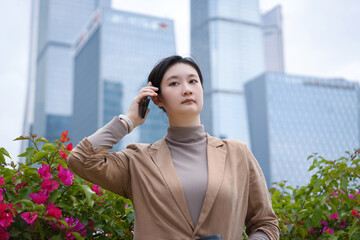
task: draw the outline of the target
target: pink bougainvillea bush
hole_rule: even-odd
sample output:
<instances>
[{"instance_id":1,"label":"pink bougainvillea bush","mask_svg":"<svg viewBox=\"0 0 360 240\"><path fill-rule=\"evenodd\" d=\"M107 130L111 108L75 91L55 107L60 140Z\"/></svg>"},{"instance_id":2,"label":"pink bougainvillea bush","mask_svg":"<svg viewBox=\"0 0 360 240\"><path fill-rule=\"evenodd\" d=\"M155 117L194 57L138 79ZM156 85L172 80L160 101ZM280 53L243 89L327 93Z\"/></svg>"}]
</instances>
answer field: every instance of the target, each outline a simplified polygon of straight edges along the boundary
<instances>
[{"instance_id":1,"label":"pink bougainvillea bush","mask_svg":"<svg viewBox=\"0 0 360 240\"><path fill-rule=\"evenodd\" d=\"M331 161L317 155L317 154L309 156L308 160L312 159L313 163L309 170L315 172L309 184L305 186L294 188L287 186L285 182L277 183L277 187L271 189L273 208L278 217L281 230L281 239L360 239L360 169L359 160L360 149L351 154L347 152L347 157L342 157L336 160Z\"/></svg>"},{"instance_id":2,"label":"pink bougainvillea bush","mask_svg":"<svg viewBox=\"0 0 360 240\"><path fill-rule=\"evenodd\" d=\"M72 173L68 168L66 162L69 154L73 147L72 143L67 143L70 139L66 130L55 143L49 143L46 139L33 134L29 137L22 136L14 140L30 140L32 146L19 156L25 158L25 162L16 164L12 161L7 163L5 157L12 159L4 148L0 148L0 239L120 239L133 239L133 225L134 215L132 206L130 201L85 181Z\"/></svg>"}]
</instances>

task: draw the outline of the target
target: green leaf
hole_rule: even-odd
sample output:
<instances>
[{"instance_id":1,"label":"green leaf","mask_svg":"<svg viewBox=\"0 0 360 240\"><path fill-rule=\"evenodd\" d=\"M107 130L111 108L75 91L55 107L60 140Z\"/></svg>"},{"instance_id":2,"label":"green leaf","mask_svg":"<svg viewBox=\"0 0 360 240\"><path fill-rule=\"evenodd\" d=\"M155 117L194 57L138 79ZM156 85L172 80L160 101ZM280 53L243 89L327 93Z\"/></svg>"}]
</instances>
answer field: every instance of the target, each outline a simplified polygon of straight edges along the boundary
<instances>
[{"instance_id":1,"label":"green leaf","mask_svg":"<svg viewBox=\"0 0 360 240\"><path fill-rule=\"evenodd\" d=\"M68 228L69 227L67 222L63 220L58 220L60 223L66 227L67 230Z\"/></svg>"},{"instance_id":2,"label":"green leaf","mask_svg":"<svg viewBox=\"0 0 360 240\"><path fill-rule=\"evenodd\" d=\"M291 234L292 229L294 225L292 224L288 224L287 227L287 234Z\"/></svg>"},{"instance_id":3,"label":"green leaf","mask_svg":"<svg viewBox=\"0 0 360 240\"><path fill-rule=\"evenodd\" d=\"M26 157L26 163L29 164L31 160L32 156L35 151L35 148L31 147L29 147L25 150L27 151L23 153L18 156L19 157Z\"/></svg>"},{"instance_id":4,"label":"green leaf","mask_svg":"<svg viewBox=\"0 0 360 240\"><path fill-rule=\"evenodd\" d=\"M54 190L51 194L49 200L48 198L48 202L52 202L55 203L58 198L60 197L61 193L62 192L58 189Z\"/></svg>"},{"instance_id":5,"label":"green leaf","mask_svg":"<svg viewBox=\"0 0 360 240\"><path fill-rule=\"evenodd\" d=\"M37 229L40 233L41 239L44 239L45 235L44 234L44 230L40 223L38 222L40 221L36 221L36 227Z\"/></svg>"},{"instance_id":6,"label":"green leaf","mask_svg":"<svg viewBox=\"0 0 360 240\"><path fill-rule=\"evenodd\" d=\"M19 203L26 206L30 209L34 209L34 203L30 200L26 199L22 199L17 202Z\"/></svg>"},{"instance_id":7,"label":"green leaf","mask_svg":"<svg viewBox=\"0 0 360 240\"><path fill-rule=\"evenodd\" d=\"M54 145L50 143L47 143L43 145L42 148L44 150L50 152L55 151L55 146Z\"/></svg>"},{"instance_id":8,"label":"green leaf","mask_svg":"<svg viewBox=\"0 0 360 240\"><path fill-rule=\"evenodd\" d=\"M85 185L80 185L81 188L85 194L86 198L86 201L89 207L93 207L94 203L94 199L93 201L92 197L94 195L96 194L91 190L89 186Z\"/></svg>"},{"instance_id":9,"label":"green leaf","mask_svg":"<svg viewBox=\"0 0 360 240\"><path fill-rule=\"evenodd\" d=\"M315 226L319 224L322 218L322 212L320 208L321 207L317 207L314 212L311 218L313 225Z\"/></svg>"},{"instance_id":10,"label":"green leaf","mask_svg":"<svg viewBox=\"0 0 360 240\"><path fill-rule=\"evenodd\" d=\"M1 147L0 150L0 154L2 154L6 156L11 159L10 155L9 154L5 148Z\"/></svg>"},{"instance_id":11,"label":"green leaf","mask_svg":"<svg viewBox=\"0 0 360 240\"><path fill-rule=\"evenodd\" d=\"M353 222L353 223L349 231L349 236L351 237L355 234L358 229L358 225L359 223L358 219L355 219Z\"/></svg>"},{"instance_id":12,"label":"green leaf","mask_svg":"<svg viewBox=\"0 0 360 240\"><path fill-rule=\"evenodd\" d=\"M341 178L341 186L342 190L347 191L347 189L349 182L347 178L343 178L342 180Z\"/></svg>"},{"instance_id":13,"label":"green leaf","mask_svg":"<svg viewBox=\"0 0 360 240\"><path fill-rule=\"evenodd\" d=\"M312 170L317 166L314 165L310 166L311 167L307 170L310 171Z\"/></svg>"},{"instance_id":14,"label":"green leaf","mask_svg":"<svg viewBox=\"0 0 360 240\"><path fill-rule=\"evenodd\" d=\"M42 151L38 152L37 152L33 158L32 161L33 164L39 161L40 160L45 158L46 159L48 155L48 152Z\"/></svg>"},{"instance_id":15,"label":"green leaf","mask_svg":"<svg viewBox=\"0 0 360 240\"><path fill-rule=\"evenodd\" d=\"M36 139L36 142L42 142L49 143L49 142L46 138L42 137L38 137L40 138Z\"/></svg>"},{"instance_id":16,"label":"green leaf","mask_svg":"<svg viewBox=\"0 0 360 240\"><path fill-rule=\"evenodd\" d=\"M12 141L25 140L31 140L29 136L21 136L17 138Z\"/></svg>"},{"instance_id":17,"label":"green leaf","mask_svg":"<svg viewBox=\"0 0 360 240\"><path fill-rule=\"evenodd\" d=\"M51 240L61 240L61 236L60 235L56 235L56 236L51 237Z\"/></svg>"},{"instance_id":18,"label":"green leaf","mask_svg":"<svg viewBox=\"0 0 360 240\"><path fill-rule=\"evenodd\" d=\"M77 232L71 232L71 234L75 236L77 240L84 240L84 238Z\"/></svg>"},{"instance_id":19,"label":"green leaf","mask_svg":"<svg viewBox=\"0 0 360 240\"><path fill-rule=\"evenodd\" d=\"M31 234L27 232L25 233L23 233L23 235L26 239L30 239L31 240L32 238Z\"/></svg>"},{"instance_id":20,"label":"green leaf","mask_svg":"<svg viewBox=\"0 0 360 240\"><path fill-rule=\"evenodd\" d=\"M0 163L5 165L6 163L4 156L0 154Z\"/></svg>"},{"instance_id":21,"label":"green leaf","mask_svg":"<svg viewBox=\"0 0 360 240\"><path fill-rule=\"evenodd\" d=\"M307 157L307 160L311 159L313 156L314 155L311 155Z\"/></svg>"}]
</instances>

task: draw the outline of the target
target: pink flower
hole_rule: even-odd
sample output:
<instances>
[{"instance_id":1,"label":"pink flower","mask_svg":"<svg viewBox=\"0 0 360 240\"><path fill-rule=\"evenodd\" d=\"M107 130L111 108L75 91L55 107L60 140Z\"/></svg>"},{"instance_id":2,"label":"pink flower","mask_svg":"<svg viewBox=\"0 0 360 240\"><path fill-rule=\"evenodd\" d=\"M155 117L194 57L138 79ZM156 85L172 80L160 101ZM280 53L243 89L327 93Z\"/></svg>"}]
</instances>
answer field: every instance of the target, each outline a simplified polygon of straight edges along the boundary
<instances>
[{"instance_id":1,"label":"pink flower","mask_svg":"<svg viewBox=\"0 0 360 240\"><path fill-rule=\"evenodd\" d=\"M327 233L332 234L334 233L334 230L326 227L323 228L323 233Z\"/></svg>"},{"instance_id":2,"label":"pink flower","mask_svg":"<svg viewBox=\"0 0 360 240\"><path fill-rule=\"evenodd\" d=\"M63 131L61 136L60 137L61 142L65 142L70 140L70 138L67 138L68 131Z\"/></svg>"},{"instance_id":3,"label":"pink flower","mask_svg":"<svg viewBox=\"0 0 360 240\"><path fill-rule=\"evenodd\" d=\"M99 187L99 186L94 184L92 188L92 192L93 191L97 194L100 192Z\"/></svg>"},{"instance_id":4,"label":"pink flower","mask_svg":"<svg viewBox=\"0 0 360 240\"><path fill-rule=\"evenodd\" d=\"M58 177L62 182L64 185L69 186L72 184L72 180L74 179L74 175L73 174L69 169L64 169L60 164L57 169L59 170Z\"/></svg>"},{"instance_id":5,"label":"pink flower","mask_svg":"<svg viewBox=\"0 0 360 240\"><path fill-rule=\"evenodd\" d=\"M55 181L50 181L49 179L45 179L41 184L41 189L48 191L46 192L51 192L59 187L59 182L58 182L54 180Z\"/></svg>"},{"instance_id":6,"label":"pink flower","mask_svg":"<svg viewBox=\"0 0 360 240\"><path fill-rule=\"evenodd\" d=\"M74 220L72 215L70 218L66 218L62 219L68 224L69 230L67 231L72 232L77 232L81 234L81 236L85 237L86 236L86 232L85 225L80 222L79 221L77 217L74 223ZM66 239L71 240L76 239L72 234L66 234ZM61 227L62 229L66 229L66 228L63 224Z\"/></svg>"},{"instance_id":7,"label":"pink flower","mask_svg":"<svg viewBox=\"0 0 360 240\"><path fill-rule=\"evenodd\" d=\"M325 228L328 224L326 221L322 220L321 219L321 223Z\"/></svg>"},{"instance_id":8,"label":"pink flower","mask_svg":"<svg viewBox=\"0 0 360 240\"><path fill-rule=\"evenodd\" d=\"M354 195L353 194L349 194L349 199L353 199L354 197Z\"/></svg>"},{"instance_id":9,"label":"pink flower","mask_svg":"<svg viewBox=\"0 0 360 240\"><path fill-rule=\"evenodd\" d=\"M29 196L33 201L34 203L39 204L46 204L47 200L50 195L48 194L46 190L40 190L39 193L30 193Z\"/></svg>"},{"instance_id":10,"label":"pink flower","mask_svg":"<svg viewBox=\"0 0 360 240\"><path fill-rule=\"evenodd\" d=\"M0 185L4 185L5 184L4 179L4 177L0 177Z\"/></svg>"},{"instance_id":11,"label":"pink flower","mask_svg":"<svg viewBox=\"0 0 360 240\"><path fill-rule=\"evenodd\" d=\"M338 215L336 211L335 214L331 215L330 217L332 220L337 219L338 219Z\"/></svg>"},{"instance_id":12,"label":"pink flower","mask_svg":"<svg viewBox=\"0 0 360 240\"><path fill-rule=\"evenodd\" d=\"M360 194L360 190L358 191L357 191L355 195L356 195Z\"/></svg>"},{"instance_id":13,"label":"pink flower","mask_svg":"<svg viewBox=\"0 0 360 240\"><path fill-rule=\"evenodd\" d=\"M0 239L7 240L11 239L10 238L10 233L8 232L6 232L6 230L2 228L0 228Z\"/></svg>"},{"instance_id":14,"label":"pink flower","mask_svg":"<svg viewBox=\"0 0 360 240\"><path fill-rule=\"evenodd\" d=\"M14 189L17 191L23 187L27 185L27 182L23 182L18 184L17 184Z\"/></svg>"},{"instance_id":15,"label":"pink flower","mask_svg":"<svg viewBox=\"0 0 360 240\"><path fill-rule=\"evenodd\" d=\"M358 218L359 217L358 212L356 209L353 209L352 212L353 215Z\"/></svg>"},{"instance_id":16,"label":"pink flower","mask_svg":"<svg viewBox=\"0 0 360 240\"><path fill-rule=\"evenodd\" d=\"M3 196L1 191L0 193L0 202L4 201L3 200Z\"/></svg>"},{"instance_id":17,"label":"pink flower","mask_svg":"<svg viewBox=\"0 0 360 240\"><path fill-rule=\"evenodd\" d=\"M12 209L12 204L10 204L0 203L0 226L4 228L8 227L13 221L14 223L13 216L14 218L13 214L10 210L11 207Z\"/></svg>"},{"instance_id":18,"label":"pink flower","mask_svg":"<svg viewBox=\"0 0 360 240\"><path fill-rule=\"evenodd\" d=\"M67 157L67 153L66 155L63 151L62 153L62 149L60 149L59 152L62 158L66 160L68 156Z\"/></svg>"},{"instance_id":19,"label":"pink flower","mask_svg":"<svg viewBox=\"0 0 360 240\"><path fill-rule=\"evenodd\" d=\"M125 204L125 209L128 208L128 204Z\"/></svg>"},{"instance_id":20,"label":"pink flower","mask_svg":"<svg viewBox=\"0 0 360 240\"><path fill-rule=\"evenodd\" d=\"M73 148L73 144L71 143L67 145L66 148L67 151L71 151Z\"/></svg>"},{"instance_id":21,"label":"pink flower","mask_svg":"<svg viewBox=\"0 0 360 240\"><path fill-rule=\"evenodd\" d=\"M48 224L52 227L57 230L58 228L59 230L59 228L56 223L52 222L48 222Z\"/></svg>"},{"instance_id":22,"label":"pink flower","mask_svg":"<svg viewBox=\"0 0 360 240\"><path fill-rule=\"evenodd\" d=\"M38 169L38 174L40 175L40 179L41 178L47 179L52 177L52 174L51 176L49 165L45 164L42 164L42 167Z\"/></svg>"},{"instance_id":23,"label":"pink flower","mask_svg":"<svg viewBox=\"0 0 360 240\"><path fill-rule=\"evenodd\" d=\"M330 196L338 196L338 192L334 191L335 192L332 192Z\"/></svg>"},{"instance_id":24,"label":"pink flower","mask_svg":"<svg viewBox=\"0 0 360 240\"><path fill-rule=\"evenodd\" d=\"M347 223L345 222L347 221L341 221L339 225L340 230L341 229L345 228Z\"/></svg>"},{"instance_id":25,"label":"pink flower","mask_svg":"<svg viewBox=\"0 0 360 240\"><path fill-rule=\"evenodd\" d=\"M314 233L315 231L313 227L311 227L311 229L307 232L310 234Z\"/></svg>"},{"instance_id":26,"label":"pink flower","mask_svg":"<svg viewBox=\"0 0 360 240\"><path fill-rule=\"evenodd\" d=\"M26 213L22 213L21 216L26 222L32 226L33 226L34 223L38 215L36 212L24 212Z\"/></svg>"},{"instance_id":27,"label":"pink flower","mask_svg":"<svg viewBox=\"0 0 360 240\"><path fill-rule=\"evenodd\" d=\"M58 208L51 202L47 207L46 211L46 213L47 211L46 216L50 216L55 218L58 219L59 219L62 213L62 210Z\"/></svg>"}]
</instances>

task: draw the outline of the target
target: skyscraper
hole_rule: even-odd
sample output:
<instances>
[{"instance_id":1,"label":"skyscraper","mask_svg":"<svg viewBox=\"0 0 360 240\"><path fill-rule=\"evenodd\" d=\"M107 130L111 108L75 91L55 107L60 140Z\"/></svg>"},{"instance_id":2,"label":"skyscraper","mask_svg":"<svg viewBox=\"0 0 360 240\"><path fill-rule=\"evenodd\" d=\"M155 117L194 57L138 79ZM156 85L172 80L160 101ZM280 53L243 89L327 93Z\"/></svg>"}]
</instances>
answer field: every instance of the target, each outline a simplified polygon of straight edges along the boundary
<instances>
[{"instance_id":1,"label":"skyscraper","mask_svg":"<svg viewBox=\"0 0 360 240\"><path fill-rule=\"evenodd\" d=\"M31 61L30 65L34 68L29 73L33 76L29 76L30 82L35 78L35 89L34 93L29 92L28 94L34 94L34 98L33 121L31 131L45 137L51 141L59 137L61 131L68 130L70 126L70 120L72 113L72 89L73 63L72 48L73 42L85 23L99 6L111 6L111 0L39 0L33 2L33 13L34 21L38 26L31 26L38 32L31 38L37 42L32 47L37 49L31 49ZM28 124L33 120L26 116L24 131L28 136ZM28 109L32 109L32 106L27 106ZM29 83L29 87L33 84Z\"/></svg>"},{"instance_id":2,"label":"skyscraper","mask_svg":"<svg viewBox=\"0 0 360 240\"><path fill-rule=\"evenodd\" d=\"M250 1L244 0L191 0L191 53L199 64L203 72L204 78L204 107L202 113L202 120L208 132L218 137L232 138L244 141L250 146L246 106L243 84L247 81L264 72L265 68L264 59L263 36L261 18L257 0Z\"/></svg>"},{"instance_id":3,"label":"skyscraper","mask_svg":"<svg viewBox=\"0 0 360 240\"><path fill-rule=\"evenodd\" d=\"M264 43L265 57L266 71L275 72L285 72L284 61L283 42L282 19L281 6L279 5L267 12L262 15L262 16Z\"/></svg>"},{"instance_id":4,"label":"skyscraper","mask_svg":"<svg viewBox=\"0 0 360 240\"><path fill-rule=\"evenodd\" d=\"M147 84L147 77L154 65L162 58L175 54L174 26L172 20L110 9L104 7L92 17L81 33L75 44L74 55L75 59L74 72L74 112L72 126L73 141L76 145L84 136L88 136L107 123L115 116L126 113L131 102L141 88ZM154 105L150 104L151 111L145 123L121 141L122 149L128 144L134 142L152 142L160 139L166 134L167 124L165 115Z\"/></svg>"},{"instance_id":5,"label":"skyscraper","mask_svg":"<svg viewBox=\"0 0 360 240\"><path fill-rule=\"evenodd\" d=\"M249 117L252 146L252 151L262 167L265 176L269 185L273 182L287 180L291 186L307 184L311 175L308 171L311 161L307 161L307 157L313 153L317 153L326 159L333 160L345 155L345 151L352 151L360 146L360 115L359 110L360 88L359 83L351 82L340 79L329 79L301 76L287 75L279 73L266 73L245 84L246 95L249 112Z\"/></svg>"}]
</instances>

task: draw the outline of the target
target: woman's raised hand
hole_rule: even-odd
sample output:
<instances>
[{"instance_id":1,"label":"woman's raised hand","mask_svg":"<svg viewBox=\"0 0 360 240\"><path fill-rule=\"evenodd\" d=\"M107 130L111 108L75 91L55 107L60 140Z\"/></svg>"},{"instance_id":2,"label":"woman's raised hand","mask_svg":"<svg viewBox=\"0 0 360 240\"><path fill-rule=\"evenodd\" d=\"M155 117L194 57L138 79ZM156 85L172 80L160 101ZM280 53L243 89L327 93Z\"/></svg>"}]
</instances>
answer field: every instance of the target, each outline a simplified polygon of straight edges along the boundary
<instances>
[{"instance_id":1,"label":"woman's raised hand","mask_svg":"<svg viewBox=\"0 0 360 240\"><path fill-rule=\"evenodd\" d=\"M147 97L147 96L154 97L158 95L156 92L157 90L158 92L158 88L152 86L151 82L149 82L147 86L143 87L139 92L137 96L135 97L131 103L127 113L126 116L131 119L132 123L133 121L134 128L138 126L143 124L146 119L150 109L147 109L147 111L145 116L143 119L139 114L139 105L143 99Z\"/></svg>"}]
</instances>

